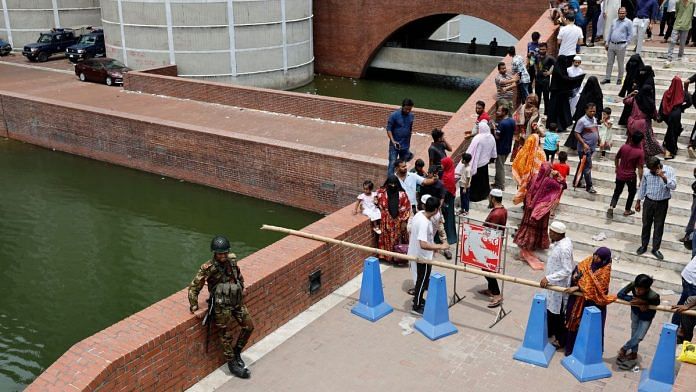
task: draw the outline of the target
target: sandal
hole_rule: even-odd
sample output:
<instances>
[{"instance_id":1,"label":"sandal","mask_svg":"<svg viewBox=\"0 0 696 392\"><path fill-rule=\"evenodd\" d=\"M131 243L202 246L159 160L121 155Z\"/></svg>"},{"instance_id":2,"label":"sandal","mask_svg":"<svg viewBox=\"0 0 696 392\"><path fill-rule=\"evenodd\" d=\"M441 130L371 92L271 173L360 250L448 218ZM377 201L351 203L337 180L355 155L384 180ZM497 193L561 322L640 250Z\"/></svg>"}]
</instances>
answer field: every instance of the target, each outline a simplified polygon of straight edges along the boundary
<instances>
[{"instance_id":1,"label":"sandal","mask_svg":"<svg viewBox=\"0 0 696 392\"><path fill-rule=\"evenodd\" d=\"M494 308L498 307L503 304L503 300L502 298L498 300L490 303L486 306L489 308Z\"/></svg>"},{"instance_id":2,"label":"sandal","mask_svg":"<svg viewBox=\"0 0 696 392\"><path fill-rule=\"evenodd\" d=\"M486 289L484 290L479 290L478 293L485 296L490 297L494 296L493 295L490 290Z\"/></svg>"},{"instance_id":3,"label":"sandal","mask_svg":"<svg viewBox=\"0 0 696 392\"><path fill-rule=\"evenodd\" d=\"M407 294L413 296L415 295L415 288L412 288L407 290Z\"/></svg>"},{"instance_id":4,"label":"sandal","mask_svg":"<svg viewBox=\"0 0 696 392\"><path fill-rule=\"evenodd\" d=\"M636 212L632 210L628 211L624 211L623 216L630 216L635 214Z\"/></svg>"}]
</instances>

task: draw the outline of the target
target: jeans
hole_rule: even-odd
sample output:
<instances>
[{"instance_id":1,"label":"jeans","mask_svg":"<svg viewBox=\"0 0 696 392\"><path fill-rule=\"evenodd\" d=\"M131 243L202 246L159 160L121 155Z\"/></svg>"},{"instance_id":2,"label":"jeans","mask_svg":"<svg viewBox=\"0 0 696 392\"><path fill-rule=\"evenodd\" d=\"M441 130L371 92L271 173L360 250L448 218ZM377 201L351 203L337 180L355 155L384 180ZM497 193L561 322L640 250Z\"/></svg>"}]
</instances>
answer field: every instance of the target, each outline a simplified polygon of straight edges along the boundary
<instances>
[{"instance_id":1,"label":"jeans","mask_svg":"<svg viewBox=\"0 0 696 392\"><path fill-rule=\"evenodd\" d=\"M387 176L394 174L394 164L397 159L401 159L406 162L410 161L413 155L409 150L407 146L407 148L396 149L393 143L389 142L388 159L388 169Z\"/></svg>"},{"instance_id":2,"label":"jeans","mask_svg":"<svg viewBox=\"0 0 696 392\"><path fill-rule=\"evenodd\" d=\"M609 42L608 47L607 54L608 58L605 76L605 79L610 80L613 67L616 58L618 69L618 80L621 81L623 77L625 66L624 60L626 52L627 47L628 43L621 44L617 44Z\"/></svg>"},{"instance_id":3,"label":"jeans","mask_svg":"<svg viewBox=\"0 0 696 392\"><path fill-rule=\"evenodd\" d=\"M654 223L654 231L652 239L652 250L659 250L663 234L665 219L668 211L669 199L658 201L654 201L646 197L643 207L642 221L643 221L641 236L642 247L647 247L650 239L651 230Z\"/></svg>"},{"instance_id":4,"label":"jeans","mask_svg":"<svg viewBox=\"0 0 696 392\"><path fill-rule=\"evenodd\" d=\"M470 194L469 189L466 189L466 190L462 187L460 187L460 195L461 211L465 211L468 212L470 207Z\"/></svg>"},{"instance_id":5,"label":"jeans","mask_svg":"<svg viewBox=\"0 0 696 392\"><path fill-rule=\"evenodd\" d=\"M689 284L682 276L682 292L680 297L676 305L682 305L686 302L687 298L692 296L696 296L696 285ZM680 325L681 319L681 315L677 313L674 313L670 322L676 325Z\"/></svg>"},{"instance_id":6,"label":"jeans","mask_svg":"<svg viewBox=\"0 0 696 392\"><path fill-rule=\"evenodd\" d=\"M627 343L622 348L627 352L637 353L639 344L644 338L648 331L651 325L652 320L640 320L637 314L632 311L631 314L631 337Z\"/></svg>"},{"instance_id":7,"label":"jeans","mask_svg":"<svg viewBox=\"0 0 696 392\"><path fill-rule=\"evenodd\" d=\"M518 87L520 104L521 104L525 103L528 96L529 96L530 92L531 83L519 83Z\"/></svg>"},{"instance_id":8,"label":"jeans","mask_svg":"<svg viewBox=\"0 0 696 392\"><path fill-rule=\"evenodd\" d=\"M669 44L667 57L670 62L673 58L674 47L677 41L679 41L679 46L678 59L682 59L684 55L684 50L688 33L688 30L674 30L672 33Z\"/></svg>"},{"instance_id":9,"label":"jeans","mask_svg":"<svg viewBox=\"0 0 696 392\"><path fill-rule=\"evenodd\" d=\"M625 211L631 211L632 206L637 189L637 182L635 178L627 181L621 180L617 178L615 181L616 184L610 205L613 208L615 208L618 202L619 198L622 193L625 185L627 186L628 192L628 196L626 204Z\"/></svg>"},{"instance_id":10,"label":"jeans","mask_svg":"<svg viewBox=\"0 0 696 392\"><path fill-rule=\"evenodd\" d=\"M600 7L596 6L592 8L587 8L586 14L585 16L588 22L590 21L592 22L591 35L591 42L594 43L596 39L597 33L597 26L599 18L601 14ZM586 42L586 37L591 34L587 34L588 26L589 28L589 23L587 23L584 28L583 35L585 39L584 41Z\"/></svg>"},{"instance_id":11,"label":"jeans","mask_svg":"<svg viewBox=\"0 0 696 392\"><path fill-rule=\"evenodd\" d=\"M592 178L591 174L592 164L592 158L593 150L591 149L586 153L582 150L579 149L583 146L579 146L578 152L580 161L584 155L586 158L586 162L582 172L582 176L585 182L585 188L588 190L592 188Z\"/></svg>"},{"instance_id":12,"label":"jeans","mask_svg":"<svg viewBox=\"0 0 696 392\"><path fill-rule=\"evenodd\" d=\"M643 42L646 31L650 21L650 19L640 19L636 17L633 20L633 35L636 40L636 54L642 55Z\"/></svg>"},{"instance_id":13,"label":"jeans","mask_svg":"<svg viewBox=\"0 0 696 392\"><path fill-rule=\"evenodd\" d=\"M505 162L507 159L509 154L498 154L495 163L496 172L495 177L494 183L495 187L500 188L498 189L504 190L505 180Z\"/></svg>"}]
</instances>

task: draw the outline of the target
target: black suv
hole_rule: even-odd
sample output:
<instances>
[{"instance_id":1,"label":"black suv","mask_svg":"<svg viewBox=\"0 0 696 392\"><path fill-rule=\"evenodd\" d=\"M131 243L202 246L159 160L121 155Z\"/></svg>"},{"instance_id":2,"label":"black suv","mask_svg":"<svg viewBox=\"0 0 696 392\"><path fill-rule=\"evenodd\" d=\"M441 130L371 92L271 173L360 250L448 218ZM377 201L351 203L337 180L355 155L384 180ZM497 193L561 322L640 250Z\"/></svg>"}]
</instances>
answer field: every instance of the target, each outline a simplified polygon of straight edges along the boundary
<instances>
[{"instance_id":1,"label":"black suv","mask_svg":"<svg viewBox=\"0 0 696 392\"><path fill-rule=\"evenodd\" d=\"M2 39L0 39L0 56L5 56L10 54L12 50L12 48L10 44Z\"/></svg>"},{"instance_id":2,"label":"black suv","mask_svg":"<svg viewBox=\"0 0 696 392\"><path fill-rule=\"evenodd\" d=\"M77 39L72 29L55 28L50 31L51 32L42 33L36 43L29 44L24 46L22 54L31 61L35 61L44 62L48 60L51 55L58 53L64 53L67 47L71 46L77 42Z\"/></svg>"},{"instance_id":3,"label":"black suv","mask_svg":"<svg viewBox=\"0 0 696 392\"><path fill-rule=\"evenodd\" d=\"M90 58L99 57L105 57L105 43L103 30L99 29L95 29L88 33L81 36L77 44L70 46L66 49L66 54L69 60L74 63Z\"/></svg>"}]
</instances>

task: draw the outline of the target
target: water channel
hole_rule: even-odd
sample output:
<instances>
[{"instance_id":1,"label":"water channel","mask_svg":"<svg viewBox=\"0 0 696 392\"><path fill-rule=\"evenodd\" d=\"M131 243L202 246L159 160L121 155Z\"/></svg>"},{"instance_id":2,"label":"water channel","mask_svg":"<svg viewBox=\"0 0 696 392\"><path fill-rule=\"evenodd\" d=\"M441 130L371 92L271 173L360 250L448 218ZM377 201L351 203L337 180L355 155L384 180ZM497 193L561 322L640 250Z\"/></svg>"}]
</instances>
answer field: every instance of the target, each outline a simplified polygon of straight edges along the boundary
<instances>
[{"instance_id":1,"label":"water channel","mask_svg":"<svg viewBox=\"0 0 696 392\"><path fill-rule=\"evenodd\" d=\"M232 239L234 252L243 257L280 239L282 235L258 230L262 223L301 228L319 219L320 215L281 205L58 152L0 138L0 278L3 293L0 297L0 391L20 391L73 344L185 287L206 257L210 239L217 233L225 233Z\"/></svg>"}]
</instances>

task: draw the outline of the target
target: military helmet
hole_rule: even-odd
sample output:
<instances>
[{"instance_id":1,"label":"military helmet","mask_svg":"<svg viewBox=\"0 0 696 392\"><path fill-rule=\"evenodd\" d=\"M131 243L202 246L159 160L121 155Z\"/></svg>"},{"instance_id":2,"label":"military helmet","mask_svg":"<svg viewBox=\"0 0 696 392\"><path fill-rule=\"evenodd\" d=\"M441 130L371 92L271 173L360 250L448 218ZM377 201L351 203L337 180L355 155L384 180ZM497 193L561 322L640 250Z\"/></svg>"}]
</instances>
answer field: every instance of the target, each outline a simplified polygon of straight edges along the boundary
<instances>
[{"instance_id":1,"label":"military helmet","mask_svg":"<svg viewBox=\"0 0 696 392\"><path fill-rule=\"evenodd\" d=\"M214 237L212 241L210 246L211 252L218 253L225 253L229 252L231 247L228 239L223 236L219 235Z\"/></svg>"}]
</instances>

